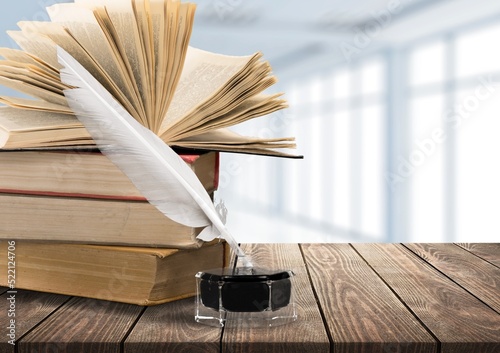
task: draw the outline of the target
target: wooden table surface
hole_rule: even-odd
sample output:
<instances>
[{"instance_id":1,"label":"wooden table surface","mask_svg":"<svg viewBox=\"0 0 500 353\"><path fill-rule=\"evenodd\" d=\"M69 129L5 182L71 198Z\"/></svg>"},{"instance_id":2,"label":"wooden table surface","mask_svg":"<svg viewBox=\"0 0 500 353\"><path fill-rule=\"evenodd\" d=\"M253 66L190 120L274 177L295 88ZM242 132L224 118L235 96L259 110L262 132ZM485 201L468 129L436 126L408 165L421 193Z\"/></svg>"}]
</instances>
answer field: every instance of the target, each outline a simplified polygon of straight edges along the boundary
<instances>
[{"instance_id":1,"label":"wooden table surface","mask_svg":"<svg viewBox=\"0 0 500 353\"><path fill-rule=\"evenodd\" d=\"M299 318L297 322L280 327L245 329L230 325L221 329L194 323L194 299L189 299L147 308L126 304L20 290L16 296L16 334L18 339L14 347L7 343L7 326L8 296L6 288L1 288L3 298L0 302L0 352L151 352L336 352L399 353L407 352L500 353L500 244L275 244L269 245L244 245L246 249L260 265L293 270L296 274L296 300Z\"/></svg>"}]
</instances>

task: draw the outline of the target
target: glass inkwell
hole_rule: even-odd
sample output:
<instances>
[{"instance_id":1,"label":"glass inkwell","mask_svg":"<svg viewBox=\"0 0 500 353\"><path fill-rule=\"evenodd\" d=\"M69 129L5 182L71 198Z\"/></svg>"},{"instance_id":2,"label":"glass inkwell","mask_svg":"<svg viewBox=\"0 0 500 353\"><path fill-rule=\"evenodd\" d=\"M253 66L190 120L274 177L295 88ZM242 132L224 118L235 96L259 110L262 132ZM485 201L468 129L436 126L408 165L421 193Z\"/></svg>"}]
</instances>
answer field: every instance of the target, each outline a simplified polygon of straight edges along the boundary
<instances>
[{"instance_id":1,"label":"glass inkwell","mask_svg":"<svg viewBox=\"0 0 500 353\"><path fill-rule=\"evenodd\" d=\"M219 268L197 272L196 279L195 317L197 322L211 326L221 327L233 324L244 327L267 327L278 326L293 322L297 320L296 306L294 300L294 273L289 270L268 270L253 266L252 262L228 232L224 238L237 256L238 262L243 266L231 268ZM225 213L218 210L225 224Z\"/></svg>"},{"instance_id":2,"label":"glass inkwell","mask_svg":"<svg viewBox=\"0 0 500 353\"><path fill-rule=\"evenodd\" d=\"M253 267L249 268L220 268L196 273L196 307L195 320L206 325L222 327L232 322L242 326L259 327L278 326L295 321L297 317L294 300L293 285L294 273L290 271L269 271Z\"/></svg>"}]
</instances>

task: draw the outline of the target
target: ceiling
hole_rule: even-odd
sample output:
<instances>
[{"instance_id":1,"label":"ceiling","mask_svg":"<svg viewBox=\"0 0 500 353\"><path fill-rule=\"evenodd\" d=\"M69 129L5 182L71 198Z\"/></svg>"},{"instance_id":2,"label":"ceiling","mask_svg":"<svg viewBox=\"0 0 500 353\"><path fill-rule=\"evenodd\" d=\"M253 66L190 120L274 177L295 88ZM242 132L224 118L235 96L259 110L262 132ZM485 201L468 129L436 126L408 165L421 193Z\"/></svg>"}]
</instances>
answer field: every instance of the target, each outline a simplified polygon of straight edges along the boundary
<instances>
[{"instance_id":1,"label":"ceiling","mask_svg":"<svg viewBox=\"0 0 500 353\"><path fill-rule=\"evenodd\" d=\"M471 23L496 17L500 23L500 2L496 0L357 0L346 1L334 0L325 1L317 0L309 1L287 0L255 0L251 1L237 0L199 0L191 44L199 48L231 55L249 54L256 51L262 51L273 67L278 76L286 79L291 76L296 77L334 63L345 63L387 46L403 46L411 41Z\"/></svg>"}]
</instances>

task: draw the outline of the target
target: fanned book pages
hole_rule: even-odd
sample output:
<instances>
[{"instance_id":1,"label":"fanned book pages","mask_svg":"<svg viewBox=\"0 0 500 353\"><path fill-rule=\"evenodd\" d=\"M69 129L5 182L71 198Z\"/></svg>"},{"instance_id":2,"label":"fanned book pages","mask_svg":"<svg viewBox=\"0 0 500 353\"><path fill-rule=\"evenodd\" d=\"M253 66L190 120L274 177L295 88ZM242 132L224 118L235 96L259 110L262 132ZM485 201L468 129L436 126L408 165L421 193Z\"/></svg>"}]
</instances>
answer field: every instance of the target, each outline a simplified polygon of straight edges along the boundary
<instances>
[{"instance_id":1,"label":"fanned book pages","mask_svg":"<svg viewBox=\"0 0 500 353\"><path fill-rule=\"evenodd\" d=\"M169 0L76 0L75 3L56 4L47 8L51 22L22 21L18 23L20 30L7 32L23 50L0 48L0 84L19 91L33 98L0 97L0 102L11 107L0 107L0 149L93 145L93 140L76 118L68 104L63 92L73 87L61 82L56 47L61 47L79 62L125 109L138 122L152 131L170 146L188 148L281 156L293 156L282 149L295 148L294 137L263 138L242 136L228 129L233 125L283 109L288 105L280 94L267 94L263 92L276 82L268 62L263 60L261 52L246 56L229 56L212 53L188 46L194 20L195 4Z\"/></svg>"}]
</instances>

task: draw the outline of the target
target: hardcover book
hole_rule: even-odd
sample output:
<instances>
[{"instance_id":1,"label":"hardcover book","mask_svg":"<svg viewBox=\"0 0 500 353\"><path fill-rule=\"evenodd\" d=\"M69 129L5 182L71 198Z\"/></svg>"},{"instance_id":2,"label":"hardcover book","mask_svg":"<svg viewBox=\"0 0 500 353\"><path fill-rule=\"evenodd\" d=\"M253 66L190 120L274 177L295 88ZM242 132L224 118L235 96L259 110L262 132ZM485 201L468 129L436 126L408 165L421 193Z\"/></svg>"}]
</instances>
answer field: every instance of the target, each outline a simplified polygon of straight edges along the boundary
<instances>
[{"instance_id":1,"label":"hardcover book","mask_svg":"<svg viewBox=\"0 0 500 353\"><path fill-rule=\"evenodd\" d=\"M229 252L225 243L208 243L199 249L185 250L161 248L152 248L86 245L55 243L50 244L24 241L16 241L16 288L129 303L140 305L154 305L193 296L195 292L195 274L202 269L228 266ZM0 244L0 271L7 274L7 241L3 240ZM7 286L7 276L0 276L0 286Z\"/></svg>"},{"instance_id":2,"label":"hardcover book","mask_svg":"<svg viewBox=\"0 0 500 353\"><path fill-rule=\"evenodd\" d=\"M178 223L166 217L144 198L125 175L103 155L97 152L25 151L0 152L0 213L2 217L0 224L0 239L13 239L36 240L98 244L130 245L154 247L195 248L202 246L202 242L196 238L201 229L189 227ZM210 195L216 190L218 179L218 152L210 152L200 155L183 155L183 159L192 169Z\"/></svg>"}]
</instances>

